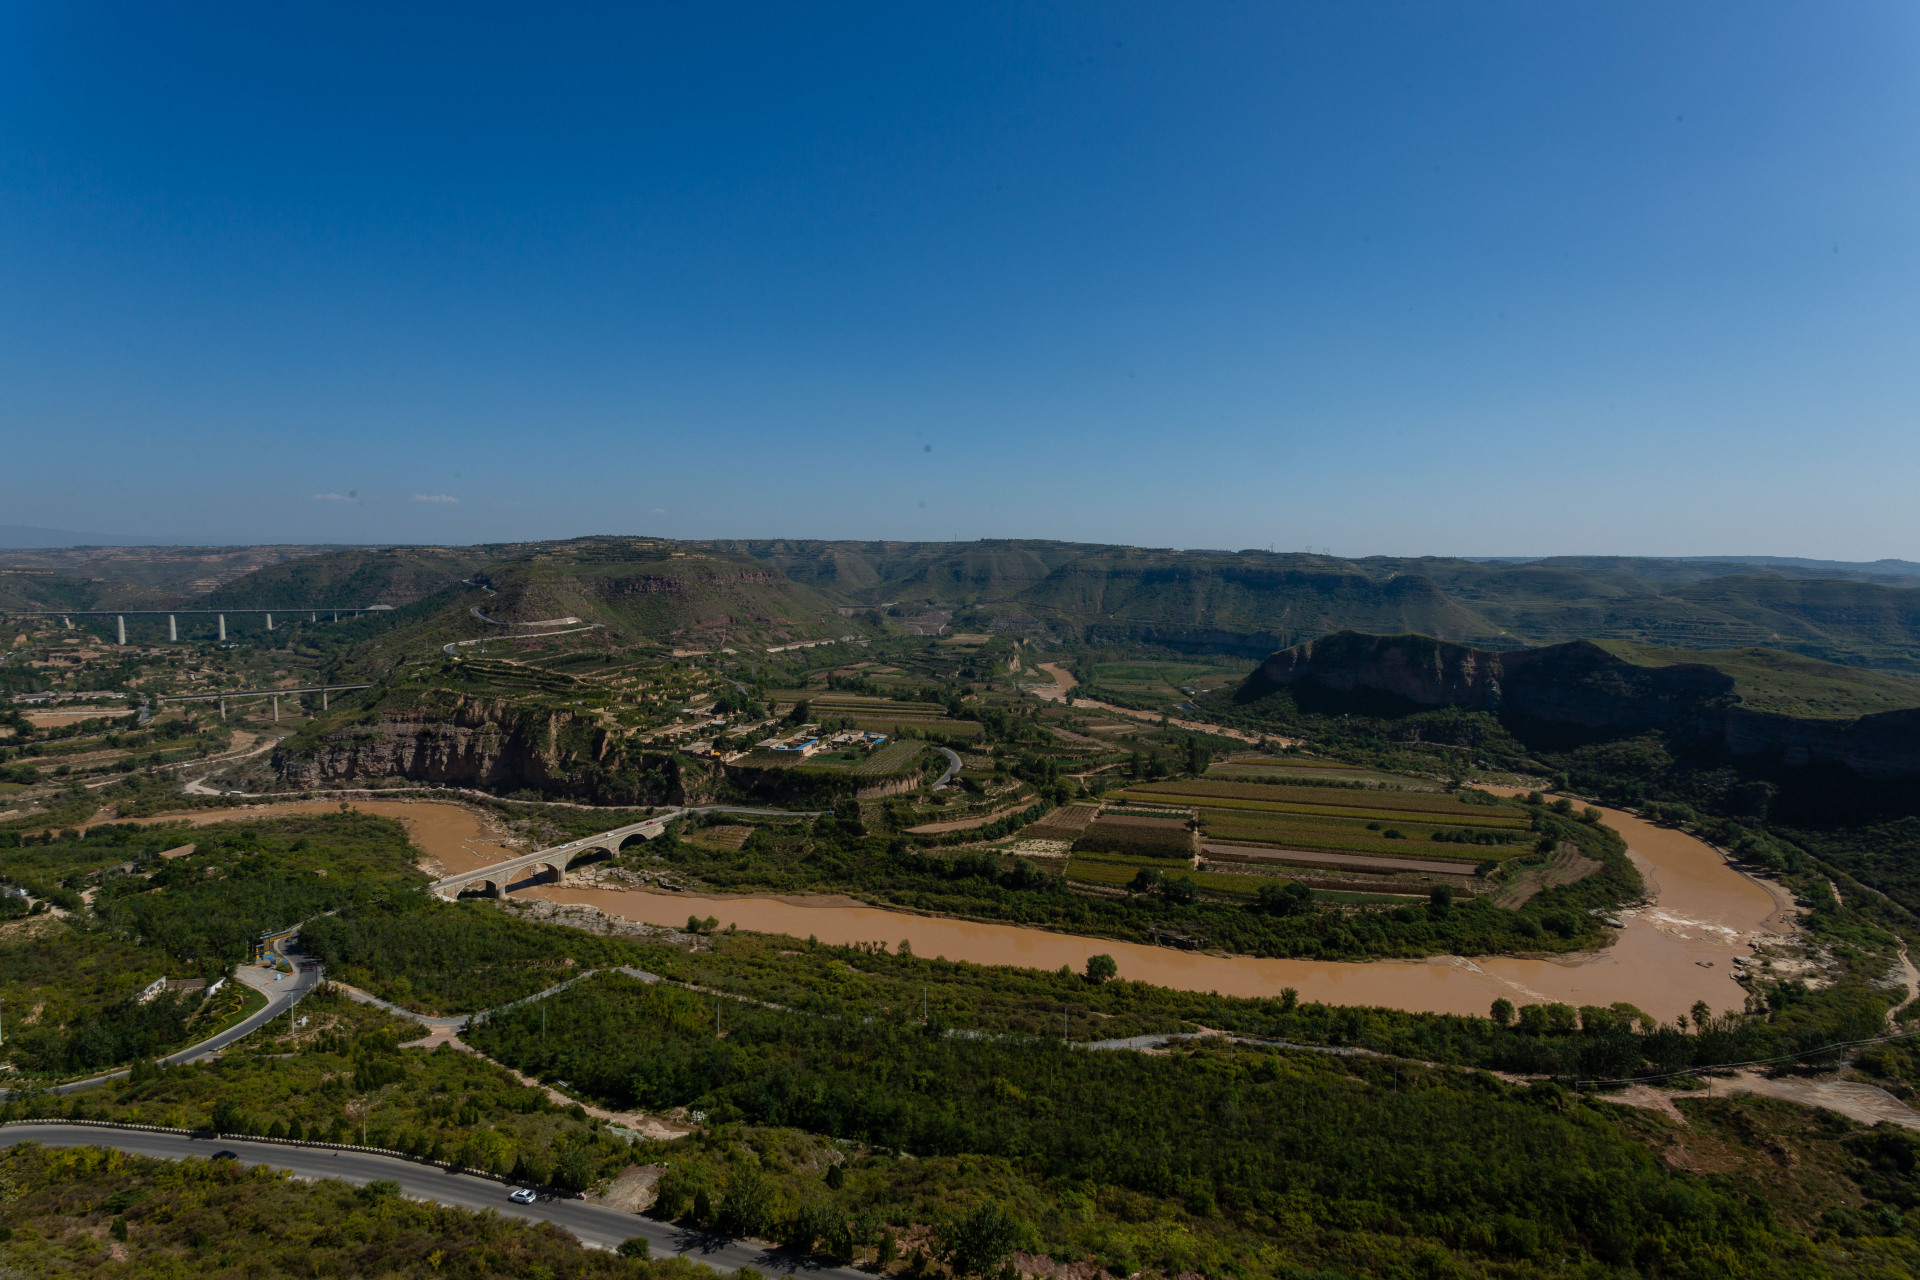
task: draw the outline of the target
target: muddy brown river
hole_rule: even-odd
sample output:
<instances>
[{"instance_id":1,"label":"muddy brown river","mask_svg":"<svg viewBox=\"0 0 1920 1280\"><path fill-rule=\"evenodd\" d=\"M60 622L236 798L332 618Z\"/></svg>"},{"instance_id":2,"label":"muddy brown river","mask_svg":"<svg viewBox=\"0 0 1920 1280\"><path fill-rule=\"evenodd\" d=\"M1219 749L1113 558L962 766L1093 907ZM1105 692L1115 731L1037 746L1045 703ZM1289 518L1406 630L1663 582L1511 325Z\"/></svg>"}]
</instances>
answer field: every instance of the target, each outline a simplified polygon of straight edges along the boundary
<instances>
[{"instance_id":1,"label":"muddy brown river","mask_svg":"<svg viewBox=\"0 0 1920 1280\"><path fill-rule=\"evenodd\" d=\"M1655 899L1653 906L1622 914L1626 927L1606 950L1550 959L1434 957L1424 961L1328 962L1209 955L1020 927L925 916L829 900L533 886L515 895L584 904L639 922L678 926L691 915L716 916L722 925L836 943L909 941L916 954L990 965L1079 969L1096 952L1114 956L1121 977L1174 988L1251 997L1273 996L1290 986L1305 1000L1463 1014L1485 1014L1494 999L1602 1005L1625 1000L1665 1021L1702 1000L1717 1011L1742 1008L1745 993L1734 980L1732 958L1748 954L1751 941L1791 931L1793 911L1779 890L1743 874L1697 838L1605 809L1605 821L1623 836ZM492 840L478 815L460 805L442 802L352 801L354 808L399 819L423 850L449 872L478 868L518 852ZM177 815L201 823L336 810L339 802L303 802Z\"/></svg>"}]
</instances>

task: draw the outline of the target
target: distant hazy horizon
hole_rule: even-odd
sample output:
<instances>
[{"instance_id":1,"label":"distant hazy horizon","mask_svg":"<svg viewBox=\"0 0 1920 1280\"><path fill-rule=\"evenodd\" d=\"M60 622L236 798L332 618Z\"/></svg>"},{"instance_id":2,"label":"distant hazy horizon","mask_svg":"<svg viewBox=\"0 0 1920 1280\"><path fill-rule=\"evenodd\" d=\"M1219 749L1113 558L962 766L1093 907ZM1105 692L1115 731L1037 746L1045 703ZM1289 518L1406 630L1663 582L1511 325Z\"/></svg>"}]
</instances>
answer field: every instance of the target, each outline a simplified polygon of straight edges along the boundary
<instances>
[{"instance_id":1,"label":"distant hazy horizon","mask_svg":"<svg viewBox=\"0 0 1920 1280\"><path fill-rule=\"evenodd\" d=\"M985 536L1366 554L1754 554L1753 547L1816 559L1920 558L1920 9L1891 3L1518 4L884 6L158 8L110 1L96 6L13 6L0 17L0 513L17 525L207 543L480 543L619 529L669 536L969 540Z\"/></svg>"},{"instance_id":2,"label":"distant hazy horizon","mask_svg":"<svg viewBox=\"0 0 1920 1280\"><path fill-rule=\"evenodd\" d=\"M83 549L93 547L163 550L173 548L264 546L324 546L340 550L406 546L463 546L480 544L446 542L407 542L323 543L289 539L261 539L248 542L208 542L177 538L143 539L0 524L0 553L11 551ZM1890 556L1861 561L1764 554L1670 554L1620 558L1729 563L1752 562L1758 568L1770 563L1858 570L1880 569L1905 575L1920 576L1920 562ZM1371 553L1386 558L1410 558L1426 556L1486 562L1526 563L1556 558L1613 558L1621 554L1603 551L1531 555L1468 555L1443 552ZM1268 549L1175 547L1134 542L1103 544L1196 553L1238 554ZM667 535L593 533L566 535L553 541L599 536L663 536ZM869 539L832 539L836 541L915 541L935 544L943 539L900 540L873 538ZM1316 550L1309 553L1344 559L1370 558ZM811 541L798 536L771 535L771 540ZM1098 543L1098 539L1042 539L1075 543ZM985 537L961 541L994 541ZM1283 553L1294 549L1276 548Z\"/></svg>"}]
</instances>

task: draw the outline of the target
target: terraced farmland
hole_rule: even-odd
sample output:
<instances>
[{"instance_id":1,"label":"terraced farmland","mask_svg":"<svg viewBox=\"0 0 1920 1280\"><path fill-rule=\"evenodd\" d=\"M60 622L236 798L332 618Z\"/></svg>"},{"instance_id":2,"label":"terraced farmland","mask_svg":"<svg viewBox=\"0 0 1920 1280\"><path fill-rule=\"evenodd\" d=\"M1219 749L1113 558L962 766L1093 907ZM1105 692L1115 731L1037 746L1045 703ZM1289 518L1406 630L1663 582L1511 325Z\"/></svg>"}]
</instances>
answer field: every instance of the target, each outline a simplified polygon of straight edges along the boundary
<instances>
[{"instance_id":1,"label":"terraced farmland","mask_svg":"<svg viewBox=\"0 0 1920 1280\"><path fill-rule=\"evenodd\" d=\"M1262 884L1284 883L1271 878L1252 874L1220 873L1182 869L1168 870L1166 859L1135 855L1076 852L1069 862L1064 875L1072 881L1118 887L1129 886L1143 868L1153 869L1165 876L1188 879L1199 890L1223 894L1239 898L1254 898Z\"/></svg>"},{"instance_id":2,"label":"terraced farmland","mask_svg":"<svg viewBox=\"0 0 1920 1280\"><path fill-rule=\"evenodd\" d=\"M810 713L814 718L851 719L854 727L862 730L893 734L899 728L914 728L939 733L956 739L973 739L985 732L978 722L948 719L943 707L932 703L899 701L862 695L830 693L813 697L808 703Z\"/></svg>"},{"instance_id":3,"label":"terraced farmland","mask_svg":"<svg viewBox=\"0 0 1920 1280\"><path fill-rule=\"evenodd\" d=\"M852 772L859 776L886 776L906 772L914 763L925 749L923 742L911 739L897 739L886 743L871 753L867 759L853 768Z\"/></svg>"},{"instance_id":4,"label":"terraced farmland","mask_svg":"<svg viewBox=\"0 0 1920 1280\"><path fill-rule=\"evenodd\" d=\"M1201 840L1264 846L1285 850L1428 859L1470 865L1517 856L1532 847L1529 818L1514 805L1469 803L1443 793L1304 787L1207 779L1136 785L1109 795L1114 801L1192 805L1202 821Z\"/></svg>"},{"instance_id":5,"label":"terraced farmland","mask_svg":"<svg viewBox=\"0 0 1920 1280\"><path fill-rule=\"evenodd\" d=\"M1238 761L1216 762L1207 771L1206 777L1211 780L1265 782L1283 782L1294 780L1382 783L1404 787L1408 786L1409 779L1352 766L1341 766L1326 762L1299 763L1264 757L1256 761L1242 762Z\"/></svg>"}]
</instances>

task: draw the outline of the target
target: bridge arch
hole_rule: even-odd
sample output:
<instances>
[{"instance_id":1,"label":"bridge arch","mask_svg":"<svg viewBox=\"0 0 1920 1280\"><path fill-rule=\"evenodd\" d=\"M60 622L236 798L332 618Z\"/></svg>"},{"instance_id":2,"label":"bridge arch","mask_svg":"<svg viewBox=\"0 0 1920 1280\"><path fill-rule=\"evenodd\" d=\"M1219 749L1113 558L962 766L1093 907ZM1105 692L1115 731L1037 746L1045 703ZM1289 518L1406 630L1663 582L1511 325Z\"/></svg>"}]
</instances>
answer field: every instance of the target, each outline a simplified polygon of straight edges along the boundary
<instances>
[{"instance_id":1,"label":"bridge arch","mask_svg":"<svg viewBox=\"0 0 1920 1280\"><path fill-rule=\"evenodd\" d=\"M577 852L570 860L570 866L576 867L586 864L604 862L617 855L605 845L597 845Z\"/></svg>"},{"instance_id":2,"label":"bridge arch","mask_svg":"<svg viewBox=\"0 0 1920 1280\"><path fill-rule=\"evenodd\" d=\"M477 877L461 883L454 894L456 898L473 896L499 898L504 896L504 887L500 881L485 877Z\"/></svg>"}]
</instances>

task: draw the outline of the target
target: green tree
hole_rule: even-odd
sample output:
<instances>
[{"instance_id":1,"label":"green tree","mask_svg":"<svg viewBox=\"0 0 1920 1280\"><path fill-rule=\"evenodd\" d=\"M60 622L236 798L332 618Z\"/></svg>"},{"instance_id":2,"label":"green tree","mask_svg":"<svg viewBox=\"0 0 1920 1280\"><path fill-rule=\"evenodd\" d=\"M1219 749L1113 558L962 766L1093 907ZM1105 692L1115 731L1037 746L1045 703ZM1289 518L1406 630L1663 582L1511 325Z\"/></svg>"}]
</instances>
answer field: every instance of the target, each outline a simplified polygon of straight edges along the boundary
<instances>
[{"instance_id":1,"label":"green tree","mask_svg":"<svg viewBox=\"0 0 1920 1280\"><path fill-rule=\"evenodd\" d=\"M1513 1022L1515 1011L1513 1003L1504 996L1496 999L1491 1004L1490 1017L1495 1024L1503 1028L1509 1026Z\"/></svg>"},{"instance_id":2,"label":"green tree","mask_svg":"<svg viewBox=\"0 0 1920 1280\"><path fill-rule=\"evenodd\" d=\"M1307 914L1313 910L1312 890L1302 882L1290 881L1283 884L1264 884L1259 887L1253 907L1259 911L1274 916L1291 916Z\"/></svg>"},{"instance_id":3,"label":"green tree","mask_svg":"<svg viewBox=\"0 0 1920 1280\"><path fill-rule=\"evenodd\" d=\"M1104 953L1091 955L1086 962L1085 973L1087 980L1096 984L1102 984L1117 976L1117 965L1112 956Z\"/></svg>"},{"instance_id":4,"label":"green tree","mask_svg":"<svg viewBox=\"0 0 1920 1280\"><path fill-rule=\"evenodd\" d=\"M755 1167L741 1167L731 1176L719 1207L716 1225L722 1230L735 1236L763 1236L769 1225L773 1188L768 1179Z\"/></svg>"},{"instance_id":5,"label":"green tree","mask_svg":"<svg viewBox=\"0 0 1920 1280\"><path fill-rule=\"evenodd\" d=\"M989 1203L979 1206L959 1220L944 1225L939 1234L942 1255L957 1275L992 1275L1007 1262L1019 1238L1018 1224L998 1205Z\"/></svg>"},{"instance_id":6,"label":"green tree","mask_svg":"<svg viewBox=\"0 0 1920 1280\"><path fill-rule=\"evenodd\" d=\"M553 1176L554 1184L563 1189L574 1191L582 1191L592 1184L593 1172L592 1158L584 1147L577 1145L569 1145L562 1148L556 1162Z\"/></svg>"}]
</instances>

